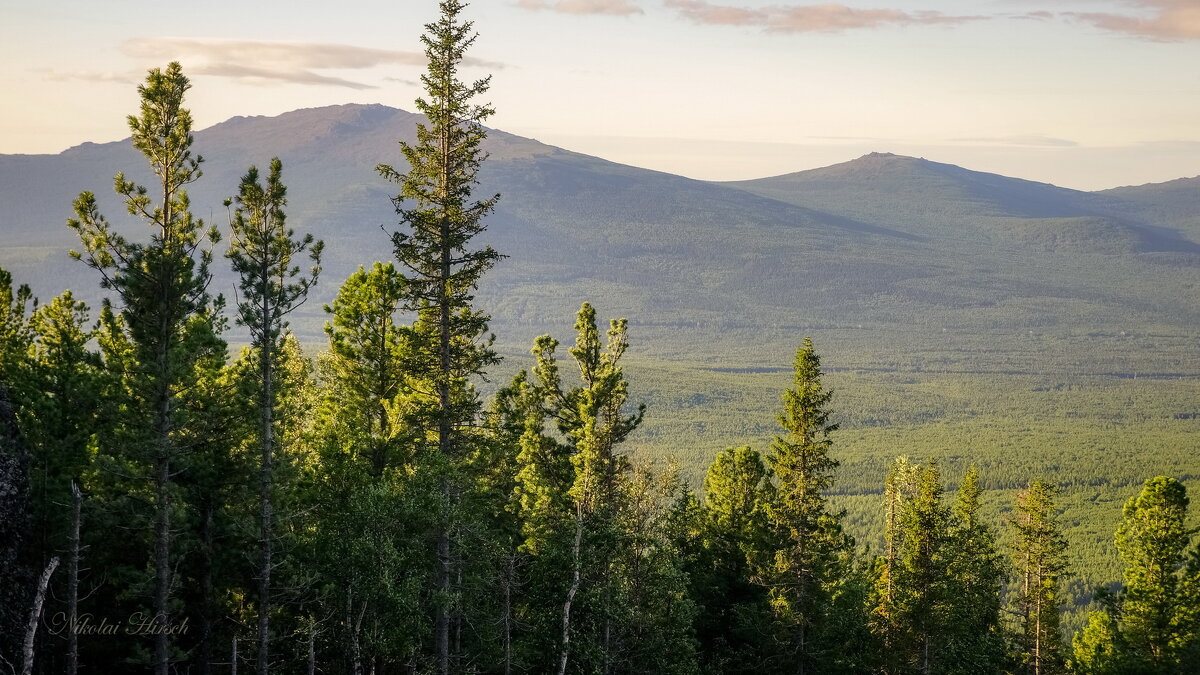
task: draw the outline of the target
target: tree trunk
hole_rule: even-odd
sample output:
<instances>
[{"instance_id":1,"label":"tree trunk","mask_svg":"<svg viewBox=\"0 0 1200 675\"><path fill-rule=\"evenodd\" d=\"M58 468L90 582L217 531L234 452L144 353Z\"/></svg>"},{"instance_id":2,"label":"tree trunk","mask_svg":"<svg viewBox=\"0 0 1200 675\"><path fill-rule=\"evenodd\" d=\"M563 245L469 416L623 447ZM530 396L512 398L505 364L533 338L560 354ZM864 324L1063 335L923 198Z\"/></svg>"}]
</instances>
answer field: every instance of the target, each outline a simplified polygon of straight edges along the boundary
<instances>
[{"instance_id":1,"label":"tree trunk","mask_svg":"<svg viewBox=\"0 0 1200 675\"><path fill-rule=\"evenodd\" d=\"M1041 567L1039 563L1037 571L1036 598L1035 610L1034 637L1033 655L1034 659L1034 675L1040 675L1042 658L1041 649L1042 625L1042 609L1043 601L1041 589L1042 584L1041 573Z\"/></svg>"},{"instance_id":2,"label":"tree trunk","mask_svg":"<svg viewBox=\"0 0 1200 675\"><path fill-rule=\"evenodd\" d=\"M238 665L238 639L236 635L232 638L231 649L231 670L230 668L231 675L237 675Z\"/></svg>"},{"instance_id":3,"label":"tree trunk","mask_svg":"<svg viewBox=\"0 0 1200 675\"><path fill-rule=\"evenodd\" d=\"M351 634L351 645L352 671L353 675L362 675L362 665L360 639L361 627L367 606L365 600L361 607L356 621L352 625L350 619L352 615L352 597L348 592L347 607L347 627Z\"/></svg>"},{"instance_id":4,"label":"tree trunk","mask_svg":"<svg viewBox=\"0 0 1200 675\"><path fill-rule=\"evenodd\" d=\"M156 455L155 468L156 512L155 545L154 617L151 623L155 628L153 664L155 675L169 675L169 646L170 608L169 603L172 571L170 564L170 550L171 526L169 489L171 480L170 469L171 454L169 433L171 412L170 389L168 382L169 372L167 366L167 342L171 337L167 334L159 337L162 341L159 353L156 411Z\"/></svg>"},{"instance_id":5,"label":"tree trunk","mask_svg":"<svg viewBox=\"0 0 1200 675\"><path fill-rule=\"evenodd\" d=\"M511 643L512 621L512 588L514 573L514 554L506 554L503 575L503 608L502 615L503 637L503 669L504 675L511 675L512 655Z\"/></svg>"},{"instance_id":6,"label":"tree trunk","mask_svg":"<svg viewBox=\"0 0 1200 675\"><path fill-rule=\"evenodd\" d=\"M258 635L258 675L268 675L270 668L269 649L270 641L269 618L271 608L270 583L272 564L273 506L272 502L274 438L273 431L274 414L272 352L269 344L259 346L262 362L262 399L260 405L263 439L260 472L260 542Z\"/></svg>"},{"instance_id":7,"label":"tree trunk","mask_svg":"<svg viewBox=\"0 0 1200 675\"><path fill-rule=\"evenodd\" d=\"M440 595L435 614L436 648L439 675L449 675L449 658L450 628L449 624L450 566L450 542L448 517L443 515L437 538L437 552L438 564L436 578L437 588ZM443 479L442 489L443 513L448 515L450 498L447 480Z\"/></svg>"},{"instance_id":8,"label":"tree trunk","mask_svg":"<svg viewBox=\"0 0 1200 675\"><path fill-rule=\"evenodd\" d=\"M461 558L454 561L455 587L459 592L455 597L453 606L454 610L453 618L454 638L452 655L455 671L460 673L462 669L461 659L462 652L462 631L464 619L463 599L461 592L463 585L462 577L463 571Z\"/></svg>"},{"instance_id":9,"label":"tree trunk","mask_svg":"<svg viewBox=\"0 0 1200 675\"><path fill-rule=\"evenodd\" d=\"M201 538L199 574L201 590L199 659L198 668L199 675L210 675L212 668L214 647L213 642L213 597L214 593L213 574L213 505L211 496L206 495L201 498Z\"/></svg>"},{"instance_id":10,"label":"tree trunk","mask_svg":"<svg viewBox=\"0 0 1200 675\"><path fill-rule=\"evenodd\" d=\"M68 573L68 621L67 640L68 644L67 663L67 675L77 675L78 669L78 638L77 634L78 608L78 589L80 554L80 539L82 494L77 484L73 480L71 484L72 500L72 518L71 529L68 546L69 550Z\"/></svg>"},{"instance_id":11,"label":"tree trunk","mask_svg":"<svg viewBox=\"0 0 1200 675\"><path fill-rule=\"evenodd\" d=\"M157 629L155 634L154 669L156 675L169 675L169 645L168 630L170 625L169 602L171 580L170 557L170 508L168 492L170 479L170 462L165 450L161 450L157 460L156 483L157 510L155 544L155 566L154 617L152 623Z\"/></svg>"},{"instance_id":12,"label":"tree trunk","mask_svg":"<svg viewBox=\"0 0 1200 675\"><path fill-rule=\"evenodd\" d=\"M316 662L315 639L317 632L315 619L310 627L307 642L307 675L315 675L316 671Z\"/></svg>"},{"instance_id":13,"label":"tree trunk","mask_svg":"<svg viewBox=\"0 0 1200 675\"><path fill-rule=\"evenodd\" d=\"M23 647L23 664L22 675L31 675L34 662L34 647L36 631L41 617L42 609L50 577L60 563L57 556L51 559L40 578L25 633Z\"/></svg>"},{"instance_id":14,"label":"tree trunk","mask_svg":"<svg viewBox=\"0 0 1200 675\"><path fill-rule=\"evenodd\" d=\"M581 569L581 550L583 527L582 503L576 502L575 535L572 551L573 561L573 571L572 582L563 605L562 632L562 647L558 675L565 675L569 659L570 643L570 614L573 601L580 587Z\"/></svg>"}]
</instances>

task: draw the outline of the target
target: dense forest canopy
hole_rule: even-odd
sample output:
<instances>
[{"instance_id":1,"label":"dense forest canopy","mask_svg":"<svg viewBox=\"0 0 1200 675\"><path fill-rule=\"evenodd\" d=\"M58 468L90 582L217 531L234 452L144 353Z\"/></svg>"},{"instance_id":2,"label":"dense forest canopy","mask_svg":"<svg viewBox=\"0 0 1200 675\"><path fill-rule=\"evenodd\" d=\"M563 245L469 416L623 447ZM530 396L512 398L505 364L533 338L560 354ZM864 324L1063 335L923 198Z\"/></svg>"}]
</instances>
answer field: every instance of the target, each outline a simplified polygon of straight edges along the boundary
<instances>
[{"instance_id":1,"label":"dense forest canopy","mask_svg":"<svg viewBox=\"0 0 1200 675\"><path fill-rule=\"evenodd\" d=\"M872 397L929 397L950 408L962 400L909 382L853 379L827 371L812 339L796 339L793 363L705 371L723 376L724 418L695 421L688 407L712 385L637 367L635 326L582 301L569 339L539 335L516 366L504 361L478 296L505 256L484 237L502 195L481 192L490 78L465 82L459 70L476 34L460 0L443 0L422 38L428 62L415 136L399 144L399 164L374 167L395 186L393 224L372 248L392 243L390 260L363 260L346 280L330 279L323 262L337 247L289 225L288 171L278 156L246 169L227 204L227 222L200 218L187 190L205 179L185 99L191 84L178 62L148 73L129 129L155 180L147 186L118 172L114 188L140 232L114 223L91 191L74 201L75 257L106 297L94 310L69 290L43 305L12 273L0 269L0 668L20 672L354 673L1184 673L1200 671L1200 545L1182 481L1145 475L1136 455L1103 464L1104 480L1141 485L1099 540L1104 551L1072 552L1068 533L1096 523L1069 522L1062 498L1098 477L1068 466L1049 477L1017 455L975 457L953 436L890 438ZM728 448L683 467L658 453L678 440L670 425L710 424ZM325 339L299 339L290 319L318 306ZM746 426L748 398L772 401L776 426ZM861 447L883 443L893 459L864 471ZM729 328L721 346L746 336L706 315L688 335ZM749 186L764 195L813 176L792 175ZM1186 381L1161 396L1185 407L1195 398ZM218 267L237 280L231 299L214 291ZM1054 241L1087 235L1087 223L1065 223ZM668 402L650 435L646 402ZM1154 246L1140 230L1109 246ZM1045 443L1078 427L1045 425ZM243 330L246 345L232 354L230 331ZM1029 208L1037 208L1041 188L1025 186ZM917 408L899 400L888 405L898 417ZM834 395L831 382L865 384ZM994 393L994 407L1020 406ZM1171 444L1170 430L1145 442ZM633 452L635 438L656 452Z\"/></svg>"}]
</instances>

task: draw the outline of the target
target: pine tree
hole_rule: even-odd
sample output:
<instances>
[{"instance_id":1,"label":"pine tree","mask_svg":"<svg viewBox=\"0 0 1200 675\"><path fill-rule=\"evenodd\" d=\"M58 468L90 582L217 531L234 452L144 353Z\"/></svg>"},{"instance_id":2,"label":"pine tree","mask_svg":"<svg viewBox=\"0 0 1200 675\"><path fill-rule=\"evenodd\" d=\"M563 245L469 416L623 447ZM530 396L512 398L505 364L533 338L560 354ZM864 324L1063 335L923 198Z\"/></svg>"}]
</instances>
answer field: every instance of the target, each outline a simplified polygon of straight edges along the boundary
<instances>
[{"instance_id":1,"label":"pine tree","mask_svg":"<svg viewBox=\"0 0 1200 675\"><path fill-rule=\"evenodd\" d=\"M332 303L324 307L330 318L324 328L329 341L329 353L321 362L322 378L326 385L322 419L324 432L337 437L336 446L353 448L355 454L363 453L361 460L368 472L376 478L382 477L386 469L400 463L398 436L404 433L401 400L409 394L402 361L408 352L406 333L396 322L395 316L403 295L404 281L391 263L376 262L369 271L361 267L344 282Z\"/></svg>"},{"instance_id":2,"label":"pine tree","mask_svg":"<svg viewBox=\"0 0 1200 675\"><path fill-rule=\"evenodd\" d=\"M30 324L31 312L36 311L38 303L28 285L22 284L14 289L12 274L0 267L0 380L13 389L27 385L29 364L27 354L33 340L33 330Z\"/></svg>"},{"instance_id":3,"label":"pine tree","mask_svg":"<svg viewBox=\"0 0 1200 675\"><path fill-rule=\"evenodd\" d=\"M628 346L626 334L627 320L611 320L606 342L602 344L593 306L584 302L577 316L575 345L568 350L578 366L583 384L562 397L566 404L556 413L560 420L559 430L568 438L573 450L571 457L574 475L568 494L573 517L574 535L571 547L571 582L562 608L562 639L558 673L565 675L570 657L572 628L571 619L574 600L585 580L598 584L603 604L611 602L610 585L614 580L602 573L599 578L586 579L585 568L604 568L609 557L613 555L611 540L618 508L617 498L621 476L627 469L627 462L615 453L616 447L641 423L644 408L629 416L622 412L628 397L628 384L618 363ZM612 658L608 645L603 645L600 655L603 664ZM611 618L605 617L603 633L609 635Z\"/></svg>"},{"instance_id":4,"label":"pine tree","mask_svg":"<svg viewBox=\"0 0 1200 675\"><path fill-rule=\"evenodd\" d=\"M1173 478L1159 476L1146 481L1140 494L1125 504L1122 521L1116 533L1116 546L1125 563L1124 584L1120 597L1121 635L1131 652L1141 659L1146 672L1181 672L1181 652L1197 640L1196 626L1189 625L1190 614L1183 591L1185 553L1194 530L1185 526L1189 501L1184 486Z\"/></svg>"},{"instance_id":5,"label":"pine tree","mask_svg":"<svg viewBox=\"0 0 1200 675\"><path fill-rule=\"evenodd\" d=\"M487 133L481 123L494 112L489 105L472 104L472 99L488 91L490 76L466 85L458 76L465 54L476 39L471 22L460 20L465 4L459 0L441 0L439 20L426 25L422 38L429 67L421 79L427 96L416 100L417 107L429 124L418 124L416 145L400 144L409 166L406 173L381 164L378 173L401 186L394 203L403 228L393 235L394 254L405 270L404 307L419 314L414 337L412 372L426 381L433 395L427 412L433 424L435 445L443 464L441 522L437 536L437 590L439 597L434 627L437 670L444 675L450 671L452 609L456 602L452 570L456 557L451 548L459 486L453 470L471 452L469 430L479 413L479 403L467 380L498 361L485 336L489 317L471 306L480 277L501 258L490 246L471 250L472 240L484 230L483 217L493 210L499 195L477 202L472 196L480 167L486 156L480 146Z\"/></svg>"},{"instance_id":6,"label":"pine tree","mask_svg":"<svg viewBox=\"0 0 1200 675\"><path fill-rule=\"evenodd\" d=\"M949 643L947 647L946 671L968 674L997 673L1004 668L1004 642L1000 624L1001 606L1001 588L1005 578L1004 563L995 543L995 534L981 516L981 492L978 470L972 465L959 485L948 545L947 575L949 615L946 622L949 629Z\"/></svg>"},{"instance_id":7,"label":"pine tree","mask_svg":"<svg viewBox=\"0 0 1200 675\"><path fill-rule=\"evenodd\" d=\"M1020 620L1019 649L1023 671L1035 675L1047 675L1063 672L1063 651L1060 630L1060 582L1067 568L1065 540L1059 531L1053 485L1038 479L1017 496L1015 525L1016 533L1014 560L1017 572L1017 603Z\"/></svg>"},{"instance_id":8,"label":"pine tree","mask_svg":"<svg viewBox=\"0 0 1200 675\"><path fill-rule=\"evenodd\" d=\"M405 365L411 357L410 331L395 321L405 282L392 263L376 263L368 270L361 267L344 282L332 303L326 306L329 350L318 362L321 384L311 438L318 460L303 470L307 502L314 505L309 532L303 534L305 561L320 580L321 613L339 617L338 649L344 670L351 673L373 661L381 665L420 661L422 648L429 645L419 637L428 629L421 602L430 595L426 586L433 563L424 548L440 503L431 473L421 470L427 448L415 447L424 437L423 418L413 412L413 397Z\"/></svg>"},{"instance_id":9,"label":"pine tree","mask_svg":"<svg viewBox=\"0 0 1200 675\"><path fill-rule=\"evenodd\" d=\"M38 536L36 550L38 564L43 567L50 558L80 544L73 534L75 520L72 507L76 483L82 483L90 489L95 482L93 459L94 438L103 432L103 423L98 417L100 390L99 358L88 348L94 332L88 327L88 308L67 291L51 302L38 308L29 319L33 340L28 352L29 382L23 407L23 427L33 460L33 515ZM67 631L67 636L48 634L42 642L50 667L57 667L55 651L62 651L62 645L54 642L67 638L66 652L77 654L74 631ZM78 580L78 572L67 558L68 573L52 580L50 600L76 597L67 586Z\"/></svg>"},{"instance_id":10,"label":"pine tree","mask_svg":"<svg viewBox=\"0 0 1200 675\"><path fill-rule=\"evenodd\" d=\"M579 370L580 384L567 388L562 381L556 356L557 341L546 335L535 340L535 366L530 376L518 375L511 389L521 391L523 423L515 480L517 503L521 516L523 541L520 548L530 559L529 578L536 583L526 593L531 624L527 641L535 654L531 669L548 672L588 672L613 668L621 655L616 648L632 625L622 619L628 606L620 563L633 534L621 526L628 513L630 462L617 452L618 446L640 423L643 411L625 412L629 388L619 363L627 347L626 320L613 320L604 340L597 327L594 308L585 302L576 317L576 343L568 350ZM545 428L552 421L557 429Z\"/></svg>"},{"instance_id":11,"label":"pine tree","mask_svg":"<svg viewBox=\"0 0 1200 675\"><path fill-rule=\"evenodd\" d=\"M285 317L305 301L320 272L320 257L324 242L315 242L311 234L297 240L285 222L286 189L281 180L282 164L277 157L271 163L266 186L259 181L257 168L252 166L241 180L235 214L231 221L232 237L228 255L239 278L238 324L249 329L253 351L259 362L258 374L261 389L258 398L261 440L259 490L258 645L257 670L260 675L269 673L270 655L271 574L274 532L273 504L277 397L275 375L287 325ZM293 259L307 252L313 264L307 276L302 276Z\"/></svg>"},{"instance_id":12,"label":"pine tree","mask_svg":"<svg viewBox=\"0 0 1200 675\"><path fill-rule=\"evenodd\" d=\"M170 639L173 576L172 535L172 494L180 448L177 439L181 401L194 383L194 364L214 354L224 355L224 344L214 337L219 327L218 306L208 294L210 251L200 248L205 240L216 241L216 229L205 230L202 220L193 219L185 186L200 177L201 156L192 156L192 117L181 104L190 85L178 63L171 63L166 70L151 69L144 85L140 86L141 112L128 118L134 146L145 155L159 181L161 202L153 206L147 189L117 174L114 190L124 198L128 212L142 219L153 229L149 244L134 243L116 232L98 210L93 193L83 192L75 202L76 218L67 223L81 238L83 253L71 252L102 274L101 287L114 291L121 302L122 325L128 332L135 357L125 375L137 382L128 389L148 414L144 446L152 468L151 481L154 487L153 619L156 629L152 662L156 675L167 675L171 664Z\"/></svg>"},{"instance_id":13,"label":"pine tree","mask_svg":"<svg viewBox=\"0 0 1200 675\"><path fill-rule=\"evenodd\" d=\"M901 552L898 579L901 583L904 620L911 633L909 661L924 675L938 671L942 666L947 631L945 623L949 598L945 584L949 533L949 514L942 502L943 489L938 465L932 459L920 467L915 480L915 493L901 514L901 525L905 532L905 544Z\"/></svg>"},{"instance_id":14,"label":"pine tree","mask_svg":"<svg viewBox=\"0 0 1200 675\"><path fill-rule=\"evenodd\" d=\"M1072 645L1071 672L1083 675L1123 675L1135 672L1138 665L1131 658L1131 654L1121 635L1117 619L1111 611L1099 611L1089 613L1087 624L1075 635Z\"/></svg>"},{"instance_id":15,"label":"pine tree","mask_svg":"<svg viewBox=\"0 0 1200 675\"><path fill-rule=\"evenodd\" d=\"M10 664L20 663L21 637L24 631L34 573L29 564L29 549L35 544L31 517L30 452L20 432L14 395L9 388L21 380L26 366L25 355L32 340L28 325L28 311L32 294L26 285L13 290L11 273L0 268L0 566L5 572L0 578L0 655Z\"/></svg>"},{"instance_id":16,"label":"pine tree","mask_svg":"<svg viewBox=\"0 0 1200 675\"><path fill-rule=\"evenodd\" d=\"M830 513L824 492L832 486L837 461L830 457L831 435L839 426L829 421L832 393L822 387L820 361L811 341L807 337L794 358L794 385L783 394L784 407L778 421L788 435L776 437L768 463L776 479L775 494L767 509L768 519L777 541L768 567L760 573L770 589L772 606L786 628L783 643L791 646L797 672L828 672L841 647L834 636L824 634L835 586L848 570L853 542L841 529L840 514Z\"/></svg>"}]
</instances>

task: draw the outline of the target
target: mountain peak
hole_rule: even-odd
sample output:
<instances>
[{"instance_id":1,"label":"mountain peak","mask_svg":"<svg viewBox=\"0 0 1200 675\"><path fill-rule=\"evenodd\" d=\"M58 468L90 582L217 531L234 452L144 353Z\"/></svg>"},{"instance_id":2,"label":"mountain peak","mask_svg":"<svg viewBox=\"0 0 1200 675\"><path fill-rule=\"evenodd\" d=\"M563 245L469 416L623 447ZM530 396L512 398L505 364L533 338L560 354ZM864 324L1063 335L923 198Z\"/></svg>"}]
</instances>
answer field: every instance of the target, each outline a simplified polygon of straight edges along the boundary
<instances>
[{"instance_id":1,"label":"mountain peak","mask_svg":"<svg viewBox=\"0 0 1200 675\"><path fill-rule=\"evenodd\" d=\"M892 177L911 173L915 171L926 171L938 166L950 167L921 158L876 151L872 152L852 160L820 168L796 172L774 177L770 179L796 179L811 180L834 179L838 180L849 179L874 179Z\"/></svg>"}]
</instances>

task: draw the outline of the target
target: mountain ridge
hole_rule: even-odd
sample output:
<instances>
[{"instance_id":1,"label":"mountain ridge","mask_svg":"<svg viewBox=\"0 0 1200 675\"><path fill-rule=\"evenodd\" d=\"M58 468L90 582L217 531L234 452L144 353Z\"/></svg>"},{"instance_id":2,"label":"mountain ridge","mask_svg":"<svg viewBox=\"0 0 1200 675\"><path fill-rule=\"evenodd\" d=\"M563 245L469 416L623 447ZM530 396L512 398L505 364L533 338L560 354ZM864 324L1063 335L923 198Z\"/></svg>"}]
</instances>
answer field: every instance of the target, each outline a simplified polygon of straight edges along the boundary
<instances>
[{"instance_id":1,"label":"mountain ridge","mask_svg":"<svg viewBox=\"0 0 1200 675\"><path fill-rule=\"evenodd\" d=\"M916 351L922 335L949 336L1001 329L1092 330L1130 317L1189 333L1200 323L1200 306L1186 272L1200 257L1184 197L1173 198L1165 216L1148 188L1132 195L1080 191L889 153L873 153L845 163L750 181L708 182L612 162L497 130L489 131L479 194L503 194L484 238L511 258L491 273L479 296L519 352L539 328L565 322L584 298L663 331L681 329L656 348L664 357L708 359L751 335L770 345L751 365L785 356L795 332L865 326L879 334L865 342L864 361L892 362L883 333L912 334ZM304 334L320 339L321 305L355 267L388 255L386 232L396 221L390 198L397 190L373 171L376 164L403 162L397 141L414 141L417 114L382 105L349 104L297 110L275 116L239 116L196 132L195 151L205 157L205 177L188 188L197 214L221 225L226 215L220 204L233 193L246 167L281 157L290 200L289 225L327 240L326 274L316 300L296 322ZM69 260L64 251L78 245L64 223L80 190L95 190L102 210L125 232L138 233L109 187L117 170L146 183L151 178L128 141L78 145L56 155L0 155L0 264L47 296L70 286L86 296L96 280L87 268ZM1186 192L1186 184L1160 187L1173 195Z\"/></svg>"}]
</instances>

